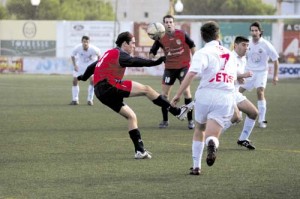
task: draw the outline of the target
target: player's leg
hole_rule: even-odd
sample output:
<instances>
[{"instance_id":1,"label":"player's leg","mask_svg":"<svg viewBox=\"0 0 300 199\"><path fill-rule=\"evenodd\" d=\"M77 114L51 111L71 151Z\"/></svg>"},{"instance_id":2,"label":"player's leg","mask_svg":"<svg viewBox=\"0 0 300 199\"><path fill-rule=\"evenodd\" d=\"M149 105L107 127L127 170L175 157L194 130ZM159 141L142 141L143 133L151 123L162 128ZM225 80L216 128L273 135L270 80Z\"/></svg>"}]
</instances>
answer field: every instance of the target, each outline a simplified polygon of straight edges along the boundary
<instances>
[{"instance_id":1,"label":"player's leg","mask_svg":"<svg viewBox=\"0 0 300 199\"><path fill-rule=\"evenodd\" d=\"M224 127L223 127L221 132L222 134L228 130L226 129L228 129L232 126L238 123L242 120L242 116L239 109L238 108L236 104L234 106L234 111L233 115L229 121L225 122Z\"/></svg>"},{"instance_id":2,"label":"player's leg","mask_svg":"<svg viewBox=\"0 0 300 199\"><path fill-rule=\"evenodd\" d=\"M136 115L132 109L127 105L125 105L120 109L119 114L126 118L128 122L128 125L129 135L134 145L135 151L135 158L138 159L150 159L151 157L151 156L148 151L147 152L144 148L144 144L142 140L140 131L139 131L137 123L137 119Z\"/></svg>"},{"instance_id":3,"label":"player's leg","mask_svg":"<svg viewBox=\"0 0 300 199\"><path fill-rule=\"evenodd\" d=\"M239 92L241 93L243 93L247 90L241 86L240 85Z\"/></svg>"},{"instance_id":4,"label":"player's leg","mask_svg":"<svg viewBox=\"0 0 300 199\"><path fill-rule=\"evenodd\" d=\"M75 71L73 71L73 75L72 88L72 100L70 104L71 105L78 105L79 103L79 91L80 91L77 78L77 72Z\"/></svg>"},{"instance_id":5,"label":"player's leg","mask_svg":"<svg viewBox=\"0 0 300 199\"><path fill-rule=\"evenodd\" d=\"M266 100L264 94L264 88L262 87L258 87L257 90L257 99L258 97L257 105L259 113L258 121L259 123L259 127L264 128L266 128L266 123L267 123L265 118L266 114L267 108Z\"/></svg>"},{"instance_id":6,"label":"player's leg","mask_svg":"<svg viewBox=\"0 0 300 199\"><path fill-rule=\"evenodd\" d=\"M205 142L207 146L207 156L206 161L208 166L212 166L214 164L216 157L217 150L219 146L219 138L221 131L224 127L225 123L231 119L233 115L234 111L235 102L234 100L234 96L229 93L221 91L216 92L218 93L210 93L211 97L210 102L212 104L210 110L207 115L207 121L206 125L205 134L206 137Z\"/></svg>"},{"instance_id":7,"label":"player's leg","mask_svg":"<svg viewBox=\"0 0 300 199\"><path fill-rule=\"evenodd\" d=\"M180 116L189 111L190 111L189 108L184 107L180 108L172 106L169 101L164 98L164 97L154 90L151 86L145 85L142 84L134 81L124 81L122 86L126 86L126 84L130 84L130 96L128 97L145 96L155 104L155 105L166 108L170 113L182 120L182 119L185 119L181 117Z\"/></svg>"},{"instance_id":8,"label":"player's leg","mask_svg":"<svg viewBox=\"0 0 300 199\"><path fill-rule=\"evenodd\" d=\"M246 117L244 123L243 129L237 142L237 144L245 147L251 150L255 150L255 146L249 141L249 138L255 125L255 122L258 115L258 111L256 107L247 99L246 99L239 103L238 102L238 107L242 112L246 114Z\"/></svg>"},{"instance_id":9,"label":"player's leg","mask_svg":"<svg viewBox=\"0 0 300 199\"><path fill-rule=\"evenodd\" d=\"M183 93L183 95L185 99L184 101L185 105L190 104L192 101L192 96L190 88L190 86L188 86ZM191 112L188 112L187 116L188 122L188 128L190 129L194 129L195 125L193 119L193 111L189 111ZM185 76L188 71L188 68L182 68L180 72L178 78L180 82L180 85L183 80Z\"/></svg>"},{"instance_id":10,"label":"player's leg","mask_svg":"<svg viewBox=\"0 0 300 199\"><path fill-rule=\"evenodd\" d=\"M205 143L207 147L207 156L206 161L208 166L212 166L214 164L216 157L217 150L219 146L219 136L223 127L215 120L213 119L208 119L207 121L205 133L206 139L205 138Z\"/></svg>"},{"instance_id":11,"label":"player's leg","mask_svg":"<svg viewBox=\"0 0 300 199\"><path fill-rule=\"evenodd\" d=\"M165 69L164 72L162 79L162 91L161 93L164 98L165 96L165 99L169 100L169 96L171 91L171 89L174 84L176 80L176 70ZM168 111L166 108L162 107L161 110L163 118L159 125L159 128L164 128L168 127L169 123L168 116Z\"/></svg>"},{"instance_id":12,"label":"player's leg","mask_svg":"<svg viewBox=\"0 0 300 199\"><path fill-rule=\"evenodd\" d=\"M192 144L192 152L193 166L191 169L190 174L193 175L199 175L201 172L201 162L203 154L205 144L204 142L205 132L205 128L206 124L201 124L196 121L195 124L193 139Z\"/></svg>"},{"instance_id":13,"label":"player's leg","mask_svg":"<svg viewBox=\"0 0 300 199\"><path fill-rule=\"evenodd\" d=\"M105 105L107 106L117 113L124 117L128 122L128 127L129 135L134 145L135 151L135 158L138 159L147 159L151 158L151 156L144 148L144 146L139 129L138 128L137 119L136 115L132 109L127 105L123 103L123 99L124 97L128 97L130 94L130 89L131 87L129 83L128 86L128 90L121 90L113 86L108 83L105 83L101 84L97 84L95 87L95 94L98 99Z\"/></svg>"},{"instance_id":14,"label":"player's leg","mask_svg":"<svg viewBox=\"0 0 300 199\"><path fill-rule=\"evenodd\" d=\"M161 110L163 118L163 119L159 124L159 128L167 128L169 124L168 115L168 110L166 108L162 107ZM168 85L163 82L162 85L162 93L161 93L164 98L168 100L169 100L170 93L172 88L172 85Z\"/></svg>"},{"instance_id":15,"label":"player's leg","mask_svg":"<svg viewBox=\"0 0 300 199\"><path fill-rule=\"evenodd\" d=\"M257 72L256 76L257 76L256 80L254 85L257 90L257 100L258 98L257 104L259 115L258 119L259 125L259 127L264 128L268 127L267 126L266 117L267 105L264 92L265 92L266 85L267 83L268 71L265 71L261 72Z\"/></svg>"},{"instance_id":16,"label":"player's leg","mask_svg":"<svg viewBox=\"0 0 300 199\"><path fill-rule=\"evenodd\" d=\"M93 77L92 75L89 79L88 91L87 100L87 104L91 106L93 105L94 92Z\"/></svg>"}]
</instances>

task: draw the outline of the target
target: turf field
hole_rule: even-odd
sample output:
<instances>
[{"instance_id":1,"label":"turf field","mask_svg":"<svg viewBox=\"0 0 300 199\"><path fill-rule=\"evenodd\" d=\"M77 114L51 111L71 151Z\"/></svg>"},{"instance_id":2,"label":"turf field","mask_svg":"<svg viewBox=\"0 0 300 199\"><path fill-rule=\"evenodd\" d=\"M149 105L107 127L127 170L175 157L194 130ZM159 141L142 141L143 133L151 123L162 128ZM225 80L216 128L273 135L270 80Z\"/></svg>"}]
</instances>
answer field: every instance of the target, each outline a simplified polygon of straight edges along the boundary
<instances>
[{"instance_id":1,"label":"turf field","mask_svg":"<svg viewBox=\"0 0 300 199\"><path fill-rule=\"evenodd\" d=\"M71 99L71 77L56 75L21 75L1 74L0 82L0 199L63 198L86 199L135 199L214 198L231 199L238 198L300 198L300 79L288 80L283 80L275 87L269 83L266 92L268 107L267 118L269 127L265 129L254 128L251 139L257 148L254 152L237 146L236 142L243 125L238 125L232 128L221 137L217 159L213 167L208 167L204 160L202 164L203 175L199 176L188 176L189 168L192 164L191 155L191 142L193 131L187 129L187 121L182 122L171 116L169 128L162 130L157 127L161 119L160 108L155 106L143 96L125 100L134 110L138 116L140 128L146 148L153 153L153 158L149 160L134 160L133 146L127 132L127 121L95 100L95 105L91 107L86 105L87 82L81 82L80 106L68 106ZM140 77L134 76L129 78L150 85L160 92L160 77ZM248 98L256 103L255 93L247 93ZM192 91L194 91L198 82L194 81Z\"/></svg>"}]
</instances>

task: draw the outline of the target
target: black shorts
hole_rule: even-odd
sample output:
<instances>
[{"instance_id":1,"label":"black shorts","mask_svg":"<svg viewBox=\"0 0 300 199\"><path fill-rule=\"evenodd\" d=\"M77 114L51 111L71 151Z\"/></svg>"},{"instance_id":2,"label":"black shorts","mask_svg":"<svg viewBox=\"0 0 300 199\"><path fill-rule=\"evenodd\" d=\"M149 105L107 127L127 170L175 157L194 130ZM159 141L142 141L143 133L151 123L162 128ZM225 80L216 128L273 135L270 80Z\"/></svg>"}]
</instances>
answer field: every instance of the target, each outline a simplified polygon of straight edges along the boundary
<instances>
[{"instance_id":1,"label":"black shorts","mask_svg":"<svg viewBox=\"0 0 300 199\"><path fill-rule=\"evenodd\" d=\"M167 85L174 85L174 84L177 78L180 82L181 83L188 71L188 67L184 67L186 68L176 69L165 69L164 72L162 82L162 84Z\"/></svg>"},{"instance_id":2,"label":"black shorts","mask_svg":"<svg viewBox=\"0 0 300 199\"><path fill-rule=\"evenodd\" d=\"M116 84L115 85L111 85L107 80L102 80L104 81L101 81L95 85L94 90L96 97L105 105L109 107L116 112L119 113L121 109L125 104L124 105L123 99L129 97L131 88L131 81L124 81L116 82ZM124 89L121 88L126 88Z\"/></svg>"}]
</instances>

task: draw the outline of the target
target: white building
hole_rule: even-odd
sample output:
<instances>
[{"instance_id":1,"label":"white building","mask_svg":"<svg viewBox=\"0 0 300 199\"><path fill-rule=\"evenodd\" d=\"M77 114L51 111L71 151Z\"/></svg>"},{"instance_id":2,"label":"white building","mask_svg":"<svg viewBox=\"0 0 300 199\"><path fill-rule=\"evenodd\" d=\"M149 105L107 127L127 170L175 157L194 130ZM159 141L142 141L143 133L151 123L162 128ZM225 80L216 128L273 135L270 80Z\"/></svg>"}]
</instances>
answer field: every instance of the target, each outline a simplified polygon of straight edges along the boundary
<instances>
[{"instance_id":1,"label":"white building","mask_svg":"<svg viewBox=\"0 0 300 199\"><path fill-rule=\"evenodd\" d=\"M113 7L117 12L117 20L120 21L128 21L143 22L147 22L162 21L162 17L168 13L170 0L105 0L111 2Z\"/></svg>"},{"instance_id":2,"label":"white building","mask_svg":"<svg viewBox=\"0 0 300 199\"><path fill-rule=\"evenodd\" d=\"M263 2L270 4L277 8L277 14L280 15L299 15L300 13L300 0L263 0Z\"/></svg>"}]
</instances>

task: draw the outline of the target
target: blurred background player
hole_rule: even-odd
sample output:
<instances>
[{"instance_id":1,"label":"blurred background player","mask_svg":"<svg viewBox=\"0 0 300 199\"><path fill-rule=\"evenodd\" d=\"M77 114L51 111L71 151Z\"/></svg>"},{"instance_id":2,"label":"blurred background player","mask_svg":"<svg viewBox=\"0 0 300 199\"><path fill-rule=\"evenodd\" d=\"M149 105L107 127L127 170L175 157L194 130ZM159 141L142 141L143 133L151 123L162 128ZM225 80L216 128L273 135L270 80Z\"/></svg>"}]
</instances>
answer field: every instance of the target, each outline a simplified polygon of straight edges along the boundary
<instances>
[{"instance_id":1,"label":"blurred background player","mask_svg":"<svg viewBox=\"0 0 300 199\"><path fill-rule=\"evenodd\" d=\"M195 44L186 33L182 31L175 28L174 17L170 15L163 16L163 22L166 30L166 34L160 40L156 40L150 50L149 58L154 58L160 48L162 48L164 53L166 57L165 68L164 73L162 79L162 95L168 100L172 88L177 78L181 84L183 79L188 71L190 64L191 56L195 51ZM168 127L169 123L168 118L168 111L164 108L162 108L162 112L163 118L162 122L159 124L159 128L164 128ZM185 104L192 102L192 97L189 85L184 92ZM192 111L187 114L188 122L188 128L192 129L195 127L192 115L193 115Z\"/></svg>"},{"instance_id":2,"label":"blurred background player","mask_svg":"<svg viewBox=\"0 0 300 199\"><path fill-rule=\"evenodd\" d=\"M88 65L98 60L100 56L100 49L90 43L90 38L87 36L83 36L81 40L81 44L78 44L74 49L71 56L72 63L74 67L73 74L72 98L70 105L78 105L79 103L79 93L80 89L78 83L77 76L78 76L84 72ZM90 83L88 87L88 89L87 104L92 106L93 104L94 90L93 83L93 79L91 76L90 81Z\"/></svg>"},{"instance_id":3,"label":"blurred background player","mask_svg":"<svg viewBox=\"0 0 300 199\"><path fill-rule=\"evenodd\" d=\"M259 113L259 117L258 120L260 128L267 128L267 122L265 118L267 108L265 96L264 92L266 87L268 75L268 62L270 58L274 62L273 85L276 85L278 80L278 72L279 62L278 60L279 56L272 44L266 40L262 36L263 32L261 24L259 22L255 22L250 25L250 31L252 38L249 44L249 49L247 53L247 58L246 71L253 71L253 76L247 79L245 83L240 88L240 92L242 93L246 90L250 90L256 87L257 91L257 99L258 97L257 105Z\"/></svg>"},{"instance_id":4,"label":"blurred background player","mask_svg":"<svg viewBox=\"0 0 300 199\"><path fill-rule=\"evenodd\" d=\"M195 103L194 107L195 117L195 127L192 146L193 167L190 173L192 175L199 175L201 172L201 161L205 143L207 147L207 156L206 161L208 166L212 166L214 164L216 157L217 149L219 145L219 138L221 131L224 126L231 118L233 114L235 105L234 100L234 81L237 75L237 67L236 60L230 50L220 45L219 40L218 42L220 31L219 26L215 21L210 21L203 24L201 28L201 36L206 45L195 53L192 59L191 66L188 72L176 94L172 99L171 104L174 105L179 101L181 96L184 91L191 83L198 73L202 76L200 82L195 94Z\"/></svg>"},{"instance_id":5,"label":"blurred background player","mask_svg":"<svg viewBox=\"0 0 300 199\"><path fill-rule=\"evenodd\" d=\"M155 61L138 57L131 56L135 48L135 37L129 32L124 32L119 34L116 43L117 47L107 51L104 54L98 61L88 66L85 72L82 76L78 76L78 80L87 80L94 73L94 80L95 94L100 101L117 113L127 119L128 123L128 128L130 137L134 145L135 151L135 159L151 159L151 154L143 148L144 146L138 126L137 116L131 108L122 101L125 98L141 96L145 96L156 105L165 108L182 121L186 116L187 112L189 112L192 106L184 106L181 108L171 106L169 102L149 86L130 80L123 80L126 68L127 67L134 67L153 66L161 64L165 59L165 57L161 57Z\"/></svg>"},{"instance_id":6,"label":"blurred background player","mask_svg":"<svg viewBox=\"0 0 300 199\"><path fill-rule=\"evenodd\" d=\"M257 119L258 112L257 108L243 95L239 91L239 87L244 83L244 79L252 76L252 71L245 72L246 59L245 55L248 49L249 41L246 37L240 36L236 36L234 43L234 48L233 53L237 60L237 80L235 83L235 101L239 110L247 115L246 116L244 123L243 129L237 142L238 145L243 146L251 150L255 150L255 147L248 138L249 138L252 131L255 125L256 117ZM241 121L241 115L235 115L228 121L222 131L223 132L228 129L232 125Z\"/></svg>"}]
</instances>

